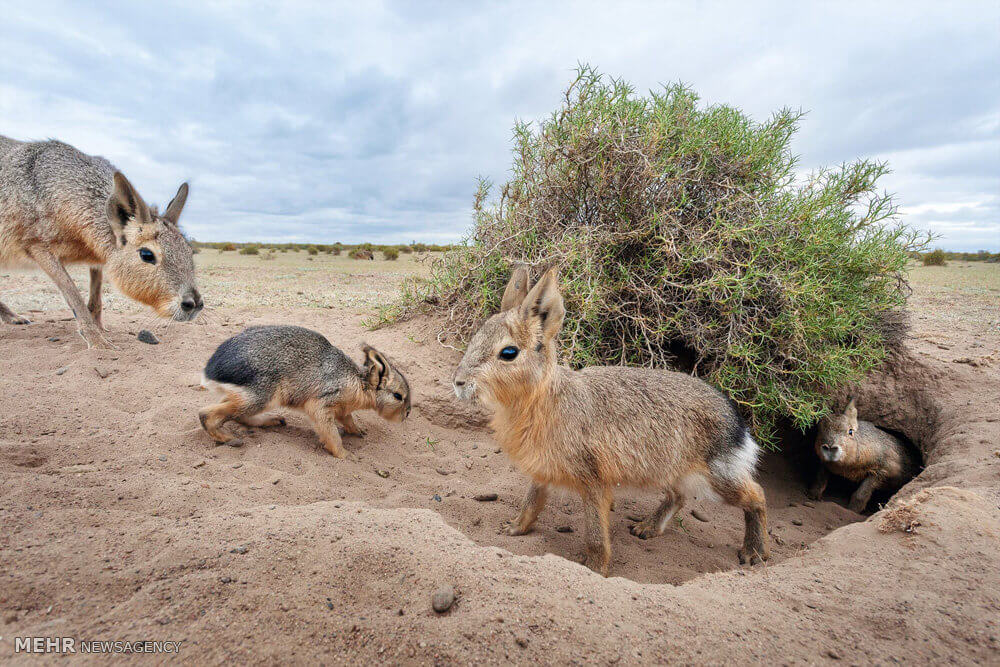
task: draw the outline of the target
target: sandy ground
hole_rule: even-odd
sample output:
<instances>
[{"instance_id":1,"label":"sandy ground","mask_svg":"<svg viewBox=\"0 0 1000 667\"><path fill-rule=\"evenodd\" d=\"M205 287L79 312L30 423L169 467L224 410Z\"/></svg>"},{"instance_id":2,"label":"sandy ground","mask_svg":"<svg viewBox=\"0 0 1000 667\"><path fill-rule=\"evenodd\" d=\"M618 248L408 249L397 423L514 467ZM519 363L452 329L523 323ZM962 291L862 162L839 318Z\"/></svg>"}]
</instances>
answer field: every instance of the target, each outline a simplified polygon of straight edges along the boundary
<instances>
[{"instance_id":1,"label":"sandy ground","mask_svg":"<svg viewBox=\"0 0 1000 667\"><path fill-rule=\"evenodd\" d=\"M927 469L883 509L865 517L845 508L849 487L840 485L822 503L807 502L804 492L812 462L800 439L789 439L786 455L769 455L762 464L774 554L768 565L739 569L734 551L742 536L742 518L733 507L693 502L661 537L644 542L628 534L629 517L649 513L659 501L653 494L629 490L619 494L612 522L612 576L604 580L571 560L582 548L580 501L569 495L555 496L529 536L508 537L499 528L514 512L527 483L496 448L479 412L455 400L448 387L459 354L435 343L432 323L418 320L371 333L362 321L392 294L403 277L427 269L411 256L390 263L288 253L272 261L211 251L197 255L202 291L212 308L199 323L166 325L109 288L105 318L119 351L87 351L57 291L40 272L0 270L4 302L37 322L29 327L0 326L0 657L13 658L14 637L183 640L179 658L188 662L373 662L720 663L734 660L775 663L1000 662L1000 378L1000 267L979 265L916 269L913 275L914 328L908 362L861 389L862 416L906 434L925 452ZM344 438L351 457L337 461L323 451L303 418L292 414L287 428L240 429L247 444L241 448L215 447L197 424L197 409L213 399L197 385L202 366L217 344L250 323L295 323L319 330L357 359L364 339L398 360L414 391L414 412L404 424L387 424L370 412L359 415L365 438ZM444 583L455 587L459 601L443 616L431 611L430 595ZM141 327L152 328L163 340L155 348L135 341ZM497 493L494 503L474 500L482 493Z\"/></svg>"}]
</instances>

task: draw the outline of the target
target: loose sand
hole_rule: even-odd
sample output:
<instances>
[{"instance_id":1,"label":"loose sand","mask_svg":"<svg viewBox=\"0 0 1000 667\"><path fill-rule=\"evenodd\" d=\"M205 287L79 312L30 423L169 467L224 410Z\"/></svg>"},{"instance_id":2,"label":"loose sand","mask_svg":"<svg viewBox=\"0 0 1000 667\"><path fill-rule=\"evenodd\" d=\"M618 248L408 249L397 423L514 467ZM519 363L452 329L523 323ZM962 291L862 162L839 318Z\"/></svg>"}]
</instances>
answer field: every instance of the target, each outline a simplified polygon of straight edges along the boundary
<instances>
[{"instance_id":1,"label":"loose sand","mask_svg":"<svg viewBox=\"0 0 1000 667\"><path fill-rule=\"evenodd\" d=\"M834 486L825 501L811 504L804 494L812 462L802 438L789 440L786 455L769 455L761 465L773 542L773 560L755 568L737 567L735 550L742 538L742 516L728 506L694 501L660 538L642 542L628 533L629 518L652 511L659 499L649 492L622 491L612 518L612 576L604 580L571 560L582 548L580 501L568 494L554 496L533 533L517 538L501 533L527 485L491 440L481 413L453 398L449 377L460 355L436 343L433 322L415 321L372 332L361 321L394 293L402 276L426 270L407 255L395 263L287 253L273 261L205 251L197 256L203 292L212 309L199 323L166 325L111 290L105 318L119 351L87 351L54 286L39 272L2 270L3 301L37 324L0 329L0 659L12 658L14 636L68 636L80 639L183 640L179 658L191 662L227 660L337 662L693 662L766 661L770 663L1000 662L1000 326L996 275L955 283L962 266L918 273L909 361L860 390L863 416L910 436L925 452L928 468L881 511L866 517L845 509L849 486ZM290 322L319 330L357 359L364 339L397 359L414 390L414 411L404 424L387 424L370 412L358 415L365 437L344 437L350 458L337 461L321 449L303 417L292 414L286 428L244 429L243 448L215 447L198 425L197 410L214 398L197 385L202 366L217 344L248 324ZM459 599L444 616L431 611L431 594L442 584L454 585ZM163 342L151 347L134 339L140 327L152 328ZM473 500L481 493L497 493L495 503Z\"/></svg>"}]
</instances>

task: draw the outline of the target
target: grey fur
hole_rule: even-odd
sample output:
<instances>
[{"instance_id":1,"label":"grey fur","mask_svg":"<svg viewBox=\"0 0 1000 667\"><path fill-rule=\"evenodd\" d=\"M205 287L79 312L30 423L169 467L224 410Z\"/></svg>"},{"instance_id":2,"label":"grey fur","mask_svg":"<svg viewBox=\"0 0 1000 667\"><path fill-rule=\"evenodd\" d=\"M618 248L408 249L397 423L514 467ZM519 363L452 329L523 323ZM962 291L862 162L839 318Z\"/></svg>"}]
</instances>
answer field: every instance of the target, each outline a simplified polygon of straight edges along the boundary
<instances>
[{"instance_id":1,"label":"grey fur","mask_svg":"<svg viewBox=\"0 0 1000 667\"><path fill-rule=\"evenodd\" d=\"M152 306L161 314L181 321L195 318L203 304L195 284L192 251L176 224L187 195L187 184L182 185L164 216L146 204L127 180L103 157L87 155L60 141L22 142L0 135L0 266L34 261L53 278L79 321L82 333L91 345L108 345L100 332L100 267L106 266L112 279L125 294ZM89 264L99 272L91 272L91 301L86 307L63 266L75 263ZM0 303L0 316L7 323L26 323ZM155 264L140 259L139 248L145 246L154 254Z\"/></svg>"},{"instance_id":2,"label":"grey fur","mask_svg":"<svg viewBox=\"0 0 1000 667\"><path fill-rule=\"evenodd\" d=\"M228 419L246 421L270 407L288 407L304 411L312 420L325 447L337 456L344 455L333 422L340 422L348 433L359 434L350 415L356 409L374 409L387 420L402 421L409 414L411 407L410 388L405 378L386 357L373 348L364 345L366 360L361 367L319 333L297 326L254 326L223 342L209 360L205 368L203 382L208 387L220 389L231 397L230 404L224 403L202 411L202 425L219 442L229 442L229 436L217 429Z\"/></svg>"}]
</instances>

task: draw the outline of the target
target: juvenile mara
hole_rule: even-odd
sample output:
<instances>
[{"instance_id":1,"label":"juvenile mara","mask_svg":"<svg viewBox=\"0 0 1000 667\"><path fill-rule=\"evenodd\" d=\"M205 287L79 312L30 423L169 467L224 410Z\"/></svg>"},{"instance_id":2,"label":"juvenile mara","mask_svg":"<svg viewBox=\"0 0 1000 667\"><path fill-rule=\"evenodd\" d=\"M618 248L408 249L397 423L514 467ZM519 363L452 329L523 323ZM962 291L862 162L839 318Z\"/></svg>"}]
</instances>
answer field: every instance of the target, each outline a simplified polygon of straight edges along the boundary
<instances>
[{"instance_id":1,"label":"juvenile mara","mask_svg":"<svg viewBox=\"0 0 1000 667\"><path fill-rule=\"evenodd\" d=\"M815 443L815 450L822 463L809 495L817 500L821 499L827 485L830 472L860 484L850 499L849 508L859 514L865 510L874 491L880 489L894 491L906 483L917 473L918 467L917 463L901 441L866 421L859 421L856 404L852 399L843 413L830 415L821 420Z\"/></svg>"},{"instance_id":2,"label":"juvenile mara","mask_svg":"<svg viewBox=\"0 0 1000 667\"><path fill-rule=\"evenodd\" d=\"M585 565L606 576L610 565L609 512L614 488L623 485L654 488L665 494L662 502L652 515L631 527L632 534L644 539L661 534L687 495L705 492L745 511L745 539L738 553L740 562L756 563L769 557L764 492L754 479L759 449L731 401L703 381L682 373L630 367L591 367L578 371L557 364L557 339L565 312L554 269L549 271L528 291L528 270L522 266L515 270L502 298L501 312L488 319L474 336L454 376L455 393L462 399L477 397L494 412L491 424L500 445L532 483L522 508L507 530L512 536L529 533L553 485L579 492L585 505Z\"/></svg>"},{"instance_id":3,"label":"juvenile mara","mask_svg":"<svg viewBox=\"0 0 1000 667\"><path fill-rule=\"evenodd\" d=\"M402 422L410 413L411 403L409 386L404 376L377 349L364 345L365 360L362 368L319 333L298 326L254 326L223 342L208 361L203 373L202 386L224 393L224 401L199 411L201 425L218 443L236 446L243 444L219 428L229 419L251 426L284 425L285 419L272 414L259 414L268 408L287 407L302 411L310 420L325 449L338 458L346 456L336 424L341 424L347 434L363 435L351 416L355 410L373 409L388 421Z\"/></svg>"},{"instance_id":4,"label":"juvenile mara","mask_svg":"<svg viewBox=\"0 0 1000 667\"><path fill-rule=\"evenodd\" d=\"M204 305L195 283L192 250L177 225L188 194L188 184L182 184L162 215L146 204L128 180L104 158L84 154L60 141L21 142L0 135L0 266L35 262L55 282L73 312L81 334L90 347L111 347L103 333L101 291L104 267L122 293L154 308L159 315L177 320L192 320ZM90 265L90 296L86 304L64 267L69 264ZM0 301L0 320L9 324L29 324Z\"/></svg>"}]
</instances>

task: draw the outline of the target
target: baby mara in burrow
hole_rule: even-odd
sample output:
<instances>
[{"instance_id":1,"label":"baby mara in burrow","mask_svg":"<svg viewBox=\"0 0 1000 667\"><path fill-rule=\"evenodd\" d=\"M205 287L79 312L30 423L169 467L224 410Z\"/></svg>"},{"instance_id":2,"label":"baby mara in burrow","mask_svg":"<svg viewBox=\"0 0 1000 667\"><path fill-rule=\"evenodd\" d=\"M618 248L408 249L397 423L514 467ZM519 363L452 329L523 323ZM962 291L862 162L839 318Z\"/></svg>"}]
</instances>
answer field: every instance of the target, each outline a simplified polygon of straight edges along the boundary
<instances>
[{"instance_id":1,"label":"baby mara in burrow","mask_svg":"<svg viewBox=\"0 0 1000 667\"><path fill-rule=\"evenodd\" d=\"M500 313L489 317L472 339L454 377L454 390L461 399L477 397L494 412L491 424L500 445L532 482L519 514L507 528L510 535L529 533L546 501L550 486L569 488L580 494L585 506L586 549L583 564L606 576L610 565L609 512L616 486L656 487L666 495L654 514L631 527L632 534L644 539L661 534L689 495L701 494L724 501L745 511L745 536L738 560L754 564L769 558L765 497L754 476L759 450L732 402L705 382L683 373L632 367L590 367L577 371L557 364L557 338L565 313L555 270L550 270L528 291L529 273L525 266L516 268L504 293Z\"/></svg>"},{"instance_id":2,"label":"baby mara in burrow","mask_svg":"<svg viewBox=\"0 0 1000 667\"><path fill-rule=\"evenodd\" d=\"M349 435L363 435L351 415L355 410L372 409L388 421L401 422L410 414L411 394L406 379L383 354L368 345L363 346L365 360L361 367L319 333L298 326L253 326L223 342L209 360L203 372L202 386L223 393L223 401L199 411L201 425L217 443L238 446L243 443L220 428L229 419L246 425L260 427L285 425L283 417L263 412L269 408L286 407L301 411L309 418L325 449L337 458L345 457L337 424Z\"/></svg>"},{"instance_id":3,"label":"baby mara in burrow","mask_svg":"<svg viewBox=\"0 0 1000 667\"><path fill-rule=\"evenodd\" d=\"M902 442L898 439L866 421L859 421L856 404L852 398L842 414L832 414L821 420L815 443L815 450L822 463L815 480L808 494L817 501L821 499L827 485L830 472L860 484L850 499L849 508L859 514L865 510L875 490L895 491L909 481L918 471L918 464Z\"/></svg>"},{"instance_id":4,"label":"baby mara in burrow","mask_svg":"<svg viewBox=\"0 0 1000 667\"><path fill-rule=\"evenodd\" d=\"M204 305L196 286L191 248L177 226L188 192L188 184L182 184L162 215L146 204L128 180L104 158L87 155L60 141L21 142L0 135L0 266L35 262L58 286L78 321L79 331L90 347L112 347L103 333L101 291L104 266L122 293L154 308L159 315L181 321L194 319ZM86 304L64 267L68 264L90 264L90 297ZM0 301L0 320L9 324L29 324Z\"/></svg>"}]
</instances>

